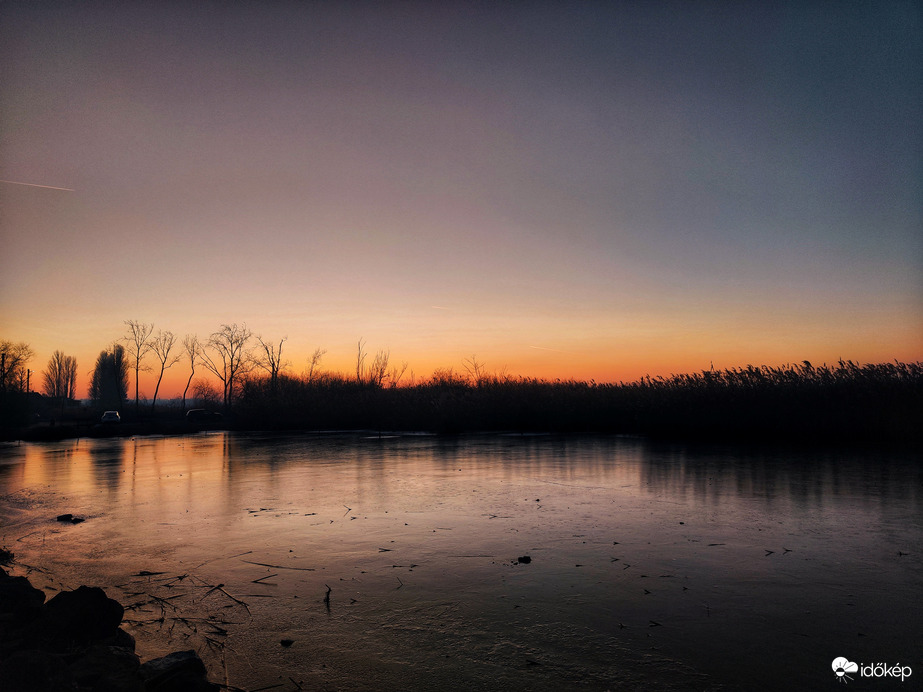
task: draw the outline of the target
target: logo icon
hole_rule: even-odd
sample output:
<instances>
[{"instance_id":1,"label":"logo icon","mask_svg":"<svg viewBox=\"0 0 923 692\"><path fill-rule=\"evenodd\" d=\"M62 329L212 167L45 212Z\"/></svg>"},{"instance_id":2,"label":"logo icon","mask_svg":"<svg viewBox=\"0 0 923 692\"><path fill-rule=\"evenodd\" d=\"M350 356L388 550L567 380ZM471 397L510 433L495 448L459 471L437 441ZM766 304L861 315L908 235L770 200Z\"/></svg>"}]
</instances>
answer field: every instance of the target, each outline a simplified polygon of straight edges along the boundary
<instances>
[{"instance_id":1,"label":"logo icon","mask_svg":"<svg viewBox=\"0 0 923 692\"><path fill-rule=\"evenodd\" d=\"M845 683L849 680L854 679L846 673L856 673L860 670L858 664L850 661L844 657L836 657L832 663L832 668L839 682Z\"/></svg>"}]
</instances>

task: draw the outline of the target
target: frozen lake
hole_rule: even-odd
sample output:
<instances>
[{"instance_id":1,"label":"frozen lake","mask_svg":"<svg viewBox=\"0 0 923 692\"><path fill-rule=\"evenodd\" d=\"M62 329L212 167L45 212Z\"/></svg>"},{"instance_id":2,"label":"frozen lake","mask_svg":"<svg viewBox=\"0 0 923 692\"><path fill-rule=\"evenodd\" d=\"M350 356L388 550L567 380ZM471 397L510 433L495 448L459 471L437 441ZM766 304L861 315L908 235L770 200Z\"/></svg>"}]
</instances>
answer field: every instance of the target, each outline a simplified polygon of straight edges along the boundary
<instances>
[{"instance_id":1,"label":"frozen lake","mask_svg":"<svg viewBox=\"0 0 923 692\"><path fill-rule=\"evenodd\" d=\"M317 690L814 689L835 683L832 659L908 665L923 680L923 472L917 460L899 456L814 451L793 453L662 445L627 438L531 436L399 437L220 434L0 445L0 544L16 553L15 571L45 590L98 585L123 604L142 659L194 646L209 666L211 678L241 689ZM78 524L56 522L55 516L68 512L87 519ZM894 689L884 681L864 680L862 689Z\"/></svg>"}]
</instances>

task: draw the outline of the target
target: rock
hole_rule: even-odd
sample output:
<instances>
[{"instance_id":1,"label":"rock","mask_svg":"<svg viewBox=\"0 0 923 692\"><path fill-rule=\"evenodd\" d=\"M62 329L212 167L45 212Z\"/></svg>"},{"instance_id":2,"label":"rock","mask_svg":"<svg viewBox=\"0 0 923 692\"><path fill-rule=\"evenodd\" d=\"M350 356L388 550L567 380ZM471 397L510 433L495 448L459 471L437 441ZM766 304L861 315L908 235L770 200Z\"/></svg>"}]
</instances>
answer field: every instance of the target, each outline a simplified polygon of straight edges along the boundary
<instances>
[{"instance_id":1,"label":"rock","mask_svg":"<svg viewBox=\"0 0 923 692\"><path fill-rule=\"evenodd\" d=\"M72 522L74 517L73 514L67 513L66 514L58 515L56 518L57 521L62 522Z\"/></svg>"},{"instance_id":2,"label":"rock","mask_svg":"<svg viewBox=\"0 0 923 692\"><path fill-rule=\"evenodd\" d=\"M0 661L11 653L24 649L28 642L28 631L32 623L40 618L45 595L41 590L34 588L26 577L10 577L4 570L0 568ZM4 686L0 682L0 689Z\"/></svg>"},{"instance_id":3,"label":"rock","mask_svg":"<svg viewBox=\"0 0 923 692\"><path fill-rule=\"evenodd\" d=\"M92 644L117 636L124 610L120 603L107 597L101 588L95 587L80 586L77 590L60 592L47 602L42 624L43 633L51 642L68 646Z\"/></svg>"},{"instance_id":4,"label":"rock","mask_svg":"<svg viewBox=\"0 0 923 692\"><path fill-rule=\"evenodd\" d=\"M59 515L55 519L60 522L71 523L76 524L85 521L85 518L77 517L70 513Z\"/></svg>"},{"instance_id":5,"label":"rock","mask_svg":"<svg viewBox=\"0 0 923 692\"><path fill-rule=\"evenodd\" d=\"M208 682L207 677L207 670L195 651L191 650L171 653L166 656L150 661L141 665L141 674L145 684L145 692L216 692L220 689L218 685Z\"/></svg>"},{"instance_id":6,"label":"rock","mask_svg":"<svg viewBox=\"0 0 923 692\"><path fill-rule=\"evenodd\" d=\"M69 666L71 676L80 689L89 689L95 692L143 692L144 688L140 670L140 661L136 654L122 647L97 645L91 647Z\"/></svg>"},{"instance_id":7,"label":"rock","mask_svg":"<svg viewBox=\"0 0 923 692\"><path fill-rule=\"evenodd\" d=\"M527 555L525 556L521 556L517 558L517 562L521 564L530 564L531 562L531 557Z\"/></svg>"},{"instance_id":8,"label":"rock","mask_svg":"<svg viewBox=\"0 0 923 692\"><path fill-rule=\"evenodd\" d=\"M0 691L5 692L75 692L79 690L98 692L220 692L220 686L208 682L205 665L194 651L176 652L142 665L134 651L134 637L120 628L124 608L99 588L82 586L75 590L60 592L46 603L44 593L33 587L25 577L11 577L0 568Z\"/></svg>"},{"instance_id":9,"label":"rock","mask_svg":"<svg viewBox=\"0 0 923 692\"><path fill-rule=\"evenodd\" d=\"M134 653L136 644L134 636L119 627L112 637L105 638L99 642L102 645L113 646L125 649Z\"/></svg>"},{"instance_id":10,"label":"rock","mask_svg":"<svg viewBox=\"0 0 923 692\"><path fill-rule=\"evenodd\" d=\"M19 619L31 619L37 616L45 600L44 592L32 586L26 577L11 577L4 570L0 569L0 613L7 613L15 615Z\"/></svg>"},{"instance_id":11,"label":"rock","mask_svg":"<svg viewBox=\"0 0 923 692\"><path fill-rule=\"evenodd\" d=\"M61 656L38 650L24 650L15 652L4 659L0 659L0 678L3 690L11 692L60 692L75 689L72 678Z\"/></svg>"},{"instance_id":12,"label":"rock","mask_svg":"<svg viewBox=\"0 0 923 692\"><path fill-rule=\"evenodd\" d=\"M286 647L286 648L290 647L294 644L294 640L290 639L281 639L280 642L281 646Z\"/></svg>"}]
</instances>

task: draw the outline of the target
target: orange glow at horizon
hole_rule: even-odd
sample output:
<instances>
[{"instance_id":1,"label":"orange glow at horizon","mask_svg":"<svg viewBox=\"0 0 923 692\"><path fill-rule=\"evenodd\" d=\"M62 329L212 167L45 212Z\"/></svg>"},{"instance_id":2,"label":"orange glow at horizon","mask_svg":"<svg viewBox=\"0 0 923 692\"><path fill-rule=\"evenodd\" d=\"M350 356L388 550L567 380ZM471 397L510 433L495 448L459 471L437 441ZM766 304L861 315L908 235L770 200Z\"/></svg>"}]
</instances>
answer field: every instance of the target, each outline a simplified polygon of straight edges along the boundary
<instances>
[{"instance_id":1,"label":"orange glow at horizon","mask_svg":"<svg viewBox=\"0 0 923 692\"><path fill-rule=\"evenodd\" d=\"M736 352L728 347L716 349L706 337L697 341L685 338L685 355L677 351L669 340L663 344L652 343L620 352L599 343L569 350L527 345L509 352L485 349L478 352L409 353L405 356L397 350L366 343L367 365L379 350L389 351L391 367L409 364L399 383L402 387L427 381L436 370L451 369L463 378L469 375L466 367L474 358L487 375L517 378L605 383L634 382L646 376L652 377L745 367L749 365L777 367L808 360L817 365L834 365L840 360L851 360L862 364L899 361L912 362L921 360L921 352L910 343L883 352L857 344L841 350L819 345L796 353L784 340L779 343L764 343L749 352ZM158 402L181 398L190 374L187 361L183 360L164 372L158 395ZM355 347L352 351L328 352L322 358L315 372L335 374L350 379L355 378L356 356ZM283 351L284 374L299 378L307 372L313 350L300 350L287 342ZM140 373L140 400L150 405L160 366L149 358L142 361L147 369ZM78 398L87 398L92 362L88 359L82 362L78 357ZM204 379L218 387L219 381L203 367L198 365L186 398L193 399L193 389L197 380ZM38 358L30 364L33 390L40 391L43 365ZM134 369L129 372L129 405L134 403ZM251 372L256 377L266 376L266 371L255 367Z\"/></svg>"}]
</instances>

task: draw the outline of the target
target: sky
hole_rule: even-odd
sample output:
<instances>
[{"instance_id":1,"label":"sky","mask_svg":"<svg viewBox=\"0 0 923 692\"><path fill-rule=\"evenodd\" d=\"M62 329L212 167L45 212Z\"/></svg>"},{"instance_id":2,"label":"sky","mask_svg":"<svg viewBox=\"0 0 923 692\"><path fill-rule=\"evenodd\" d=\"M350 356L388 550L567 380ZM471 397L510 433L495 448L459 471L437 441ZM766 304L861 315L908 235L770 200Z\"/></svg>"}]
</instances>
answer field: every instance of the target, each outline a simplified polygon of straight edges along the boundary
<instances>
[{"instance_id":1,"label":"sky","mask_svg":"<svg viewBox=\"0 0 923 692\"><path fill-rule=\"evenodd\" d=\"M474 356L492 373L609 382L752 364L912 361L923 359L923 12L916 2L169 2L0 2L0 338L31 344L39 372L56 349L78 358L78 395L84 395L97 354L125 334L128 319L205 339L223 324L242 324L270 341L286 337L284 356L297 375L317 348L325 349L324 369L354 372L358 340L372 354L383 349L418 379ZM189 371L181 363L170 370L160 396L179 394ZM140 389L150 397L155 383L147 374Z\"/></svg>"}]
</instances>

